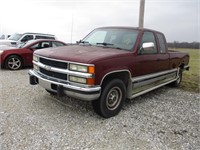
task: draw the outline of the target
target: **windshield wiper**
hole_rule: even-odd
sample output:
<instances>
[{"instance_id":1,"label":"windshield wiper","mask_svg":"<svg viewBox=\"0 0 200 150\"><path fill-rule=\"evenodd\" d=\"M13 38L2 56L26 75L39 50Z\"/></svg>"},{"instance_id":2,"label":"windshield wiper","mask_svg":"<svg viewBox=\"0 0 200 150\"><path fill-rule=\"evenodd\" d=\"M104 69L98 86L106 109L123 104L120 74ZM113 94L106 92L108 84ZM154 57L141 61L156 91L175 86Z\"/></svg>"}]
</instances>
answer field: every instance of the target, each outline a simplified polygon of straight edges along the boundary
<instances>
[{"instance_id":1,"label":"windshield wiper","mask_svg":"<svg viewBox=\"0 0 200 150\"><path fill-rule=\"evenodd\" d=\"M100 45L107 46L111 45L111 46L115 44L108 43L102 42L104 43L96 43L96 45Z\"/></svg>"},{"instance_id":2,"label":"windshield wiper","mask_svg":"<svg viewBox=\"0 0 200 150\"><path fill-rule=\"evenodd\" d=\"M118 47L112 47L116 49L122 50L122 48Z\"/></svg>"},{"instance_id":3,"label":"windshield wiper","mask_svg":"<svg viewBox=\"0 0 200 150\"><path fill-rule=\"evenodd\" d=\"M87 41L83 41L81 40L77 43L90 43Z\"/></svg>"},{"instance_id":4,"label":"windshield wiper","mask_svg":"<svg viewBox=\"0 0 200 150\"><path fill-rule=\"evenodd\" d=\"M110 43L96 43L96 45L111 46L111 47L108 48L113 48L121 50L123 49L119 47L115 47L114 44Z\"/></svg>"},{"instance_id":5,"label":"windshield wiper","mask_svg":"<svg viewBox=\"0 0 200 150\"><path fill-rule=\"evenodd\" d=\"M78 44L85 45L91 45L88 41L84 41L80 40L78 43Z\"/></svg>"}]
</instances>

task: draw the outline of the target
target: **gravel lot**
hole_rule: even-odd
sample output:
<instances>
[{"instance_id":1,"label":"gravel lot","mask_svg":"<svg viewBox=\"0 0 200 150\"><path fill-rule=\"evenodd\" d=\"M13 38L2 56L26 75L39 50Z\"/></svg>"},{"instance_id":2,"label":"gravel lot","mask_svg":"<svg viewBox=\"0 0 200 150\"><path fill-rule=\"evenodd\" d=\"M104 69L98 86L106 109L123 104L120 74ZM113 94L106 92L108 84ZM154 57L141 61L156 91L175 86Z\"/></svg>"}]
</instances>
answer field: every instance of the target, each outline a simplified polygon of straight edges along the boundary
<instances>
[{"instance_id":1,"label":"gravel lot","mask_svg":"<svg viewBox=\"0 0 200 150\"><path fill-rule=\"evenodd\" d=\"M126 102L122 110L118 116L108 119L104 119L95 114L93 110L90 102L85 102L65 97L61 98L55 96L51 96L42 88L38 86L33 86L29 85L28 73L28 69L24 69L19 71L0 70L0 89L1 95L0 116L0 134L1 150L65 150L73 150L79 149L88 150L92 149L96 150L100 149L105 150L126 150L130 149L133 150L137 149L146 150L172 149L181 150L195 150L200 149L200 95L196 93L187 92L179 89L164 87Z\"/></svg>"}]
</instances>

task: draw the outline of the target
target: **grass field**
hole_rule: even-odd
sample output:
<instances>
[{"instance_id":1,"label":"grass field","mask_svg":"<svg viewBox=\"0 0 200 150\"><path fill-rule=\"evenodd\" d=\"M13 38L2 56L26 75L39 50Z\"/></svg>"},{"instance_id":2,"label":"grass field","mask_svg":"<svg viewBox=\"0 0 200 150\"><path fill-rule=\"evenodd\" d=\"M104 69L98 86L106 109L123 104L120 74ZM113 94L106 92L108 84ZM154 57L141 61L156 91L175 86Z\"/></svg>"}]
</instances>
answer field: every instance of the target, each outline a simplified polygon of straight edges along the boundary
<instances>
[{"instance_id":1,"label":"grass field","mask_svg":"<svg viewBox=\"0 0 200 150\"><path fill-rule=\"evenodd\" d=\"M200 49L182 49L178 48L180 49L171 49L174 50L182 52L185 52L189 53L190 57L190 59L189 63L190 69L189 71L185 71L183 72L183 76L182 80L181 87L182 88L185 90L197 92L199 93L200 91Z\"/></svg>"}]
</instances>

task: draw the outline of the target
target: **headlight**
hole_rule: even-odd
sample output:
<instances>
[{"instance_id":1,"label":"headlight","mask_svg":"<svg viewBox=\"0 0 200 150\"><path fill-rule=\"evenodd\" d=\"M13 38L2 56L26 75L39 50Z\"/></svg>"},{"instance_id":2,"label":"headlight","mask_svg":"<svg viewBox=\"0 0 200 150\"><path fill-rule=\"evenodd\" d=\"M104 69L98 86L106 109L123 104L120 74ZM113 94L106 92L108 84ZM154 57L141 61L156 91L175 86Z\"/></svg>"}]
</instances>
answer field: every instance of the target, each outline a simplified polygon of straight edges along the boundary
<instances>
[{"instance_id":1,"label":"headlight","mask_svg":"<svg viewBox=\"0 0 200 150\"><path fill-rule=\"evenodd\" d=\"M81 72L87 72L87 66L80 65L74 64L70 64L70 70Z\"/></svg>"},{"instance_id":2,"label":"headlight","mask_svg":"<svg viewBox=\"0 0 200 150\"><path fill-rule=\"evenodd\" d=\"M73 82L82 83L80 84L94 85L94 78L85 78L73 76L69 76L69 80Z\"/></svg>"},{"instance_id":3,"label":"headlight","mask_svg":"<svg viewBox=\"0 0 200 150\"><path fill-rule=\"evenodd\" d=\"M86 84L87 82L86 78L83 78L74 76L70 76L69 79L70 81L74 82L83 83L81 84Z\"/></svg>"},{"instance_id":4,"label":"headlight","mask_svg":"<svg viewBox=\"0 0 200 150\"><path fill-rule=\"evenodd\" d=\"M69 65L69 70L83 73L87 73L91 74L91 77L79 77L78 73L77 76L70 75L69 77L69 81L78 83L85 84L92 86L94 85L95 81L94 74L95 76L95 66L93 65L85 65L72 63L70 64Z\"/></svg>"},{"instance_id":5,"label":"headlight","mask_svg":"<svg viewBox=\"0 0 200 150\"><path fill-rule=\"evenodd\" d=\"M76 64L70 64L69 69L73 71L84 72L88 73L92 73L93 75L94 71L94 66L87 66Z\"/></svg>"},{"instance_id":6,"label":"headlight","mask_svg":"<svg viewBox=\"0 0 200 150\"><path fill-rule=\"evenodd\" d=\"M33 61L34 61L38 62L39 58L38 56L34 55L33 56Z\"/></svg>"},{"instance_id":7,"label":"headlight","mask_svg":"<svg viewBox=\"0 0 200 150\"><path fill-rule=\"evenodd\" d=\"M0 50L0 55L5 51L1 50Z\"/></svg>"}]
</instances>

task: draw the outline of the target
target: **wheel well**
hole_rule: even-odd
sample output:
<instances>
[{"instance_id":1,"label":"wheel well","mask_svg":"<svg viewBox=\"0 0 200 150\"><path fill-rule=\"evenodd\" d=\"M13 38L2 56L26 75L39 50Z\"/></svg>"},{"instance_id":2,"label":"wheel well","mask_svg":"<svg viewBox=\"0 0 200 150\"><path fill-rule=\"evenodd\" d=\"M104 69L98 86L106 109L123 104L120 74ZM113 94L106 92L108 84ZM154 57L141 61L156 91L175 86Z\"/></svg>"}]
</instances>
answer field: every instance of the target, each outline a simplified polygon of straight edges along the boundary
<instances>
[{"instance_id":1,"label":"wheel well","mask_svg":"<svg viewBox=\"0 0 200 150\"><path fill-rule=\"evenodd\" d=\"M183 61L179 66L181 69L185 69L184 68L185 65Z\"/></svg>"},{"instance_id":2,"label":"wheel well","mask_svg":"<svg viewBox=\"0 0 200 150\"><path fill-rule=\"evenodd\" d=\"M124 71L122 72L117 72L106 75L102 81L101 84L102 85L104 86L105 83L113 79L119 79L123 81L126 87L128 87L129 79L130 79L130 75L128 71Z\"/></svg>"},{"instance_id":3,"label":"wheel well","mask_svg":"<svg viewBox=\"0 0 200 150\"><path fill-rule=\"evenodd\" d=\"M6 57L4 63L4 67L6 64L6 60L11 56L16 56L20 58L22 62L22 66L24 62L22 61L24 61L22 57L20 55L16 54L11 54L7 56Z\"/></svg>"}]
</instances>

